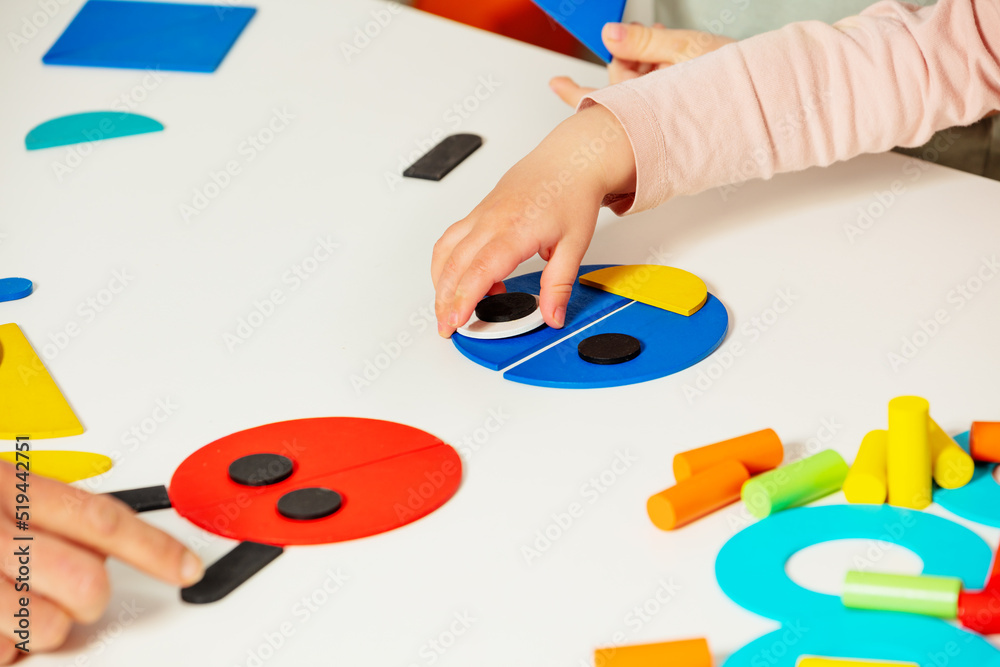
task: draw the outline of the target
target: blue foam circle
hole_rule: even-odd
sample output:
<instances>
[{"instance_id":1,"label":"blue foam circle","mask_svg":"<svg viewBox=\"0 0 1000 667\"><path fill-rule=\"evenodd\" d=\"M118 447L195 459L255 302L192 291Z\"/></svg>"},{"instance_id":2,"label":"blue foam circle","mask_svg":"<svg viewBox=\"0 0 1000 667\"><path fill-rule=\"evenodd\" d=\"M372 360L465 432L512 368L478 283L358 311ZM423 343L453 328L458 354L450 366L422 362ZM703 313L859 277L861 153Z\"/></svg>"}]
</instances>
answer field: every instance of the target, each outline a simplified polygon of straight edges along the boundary
<instances>
[{"instance_id":1,"label":"blue foam circle","mask_svg":"<svg viewBox=\"0 0 1000 667\"><path fill-rule=\"evenodd\" d=\"M995 480L993 474L997 464L976 462L973 478L966 486L955 489L935 489L934 500L943 507L963 518L988 526L1000 528L1000 485ZM955 437L956 442L969 452L969 431Z\"/></svg>"},{"instance_id":2,"label":"blue foam circle","mask_svg":"<svg viewBox=\"0 0 1000 667\"><path fill-rule=\"evenodd\" d=\"M914 662L924 667L934 667L938 652L949 660L949 667L1000 667L1000 651L978 636L937 619L910 614L847 609L838 597L807 590L791 580L784 569L789 558L806 547L833 540L865 538L876 541L895 543L916 553L924 562L924 574L958 577L970 591L983 588L991 564L992 550L977 534L947 519L920 512L885 506L834 505L802 508L781 512L740 532L722 548L716 562L716 577L724 593L745 609L782 623L784 628L760 638L740 649L725 662L725 667L793 667L800 656L811 655L876 660L897 660ZM951 644L960 648L957 659L946 652Z\"/></svg>"},{"instance_id":3,"label":"blue foam circle","mask_svg":"<svg viewBox=\"0 0 1000 667\"><path fill-rule=\"evenodd\" d=\"M0 279L0 302L11 301L21 299L28 296L32 293L33 287L32 281L24 278L14 277Z\"/></svg>"}]
</instances>

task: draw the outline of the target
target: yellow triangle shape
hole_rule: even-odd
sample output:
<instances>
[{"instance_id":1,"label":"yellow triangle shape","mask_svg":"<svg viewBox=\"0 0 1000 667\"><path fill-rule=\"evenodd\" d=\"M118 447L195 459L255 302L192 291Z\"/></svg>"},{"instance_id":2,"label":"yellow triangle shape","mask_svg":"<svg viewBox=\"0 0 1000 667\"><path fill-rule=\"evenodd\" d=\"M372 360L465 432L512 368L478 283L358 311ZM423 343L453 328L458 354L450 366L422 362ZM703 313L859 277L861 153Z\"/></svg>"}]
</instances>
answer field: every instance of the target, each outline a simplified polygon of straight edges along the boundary
<instances>
[{"instance_id":1,"label":"yellow triangle shape","mask_svg":"<svg viewBox=\"0 0 1000 667\"><path fill-rule=\"evenodd\" d=\"M580 276L578 282L588 286L685 316L690 316L696 312L705 304L708 294L706 285L699 277L691 273L677 268L657 265L625 265L600 269Z\"/></svg>"},{"instance_id":2,"label":"yellow triangle shape","mask_svg":"<svg viewBox=\"0 0 1000 667\"><path fill-rule=\"evenodd\" d=\"M111 469L113 460L106 456L88 452L66 451L47 451L31 451L27 454L30 473L47 477L66 483L70 483L99 475ZM15 464L17 452L0 452L0 459ZM20 462L24 462L25 454L21 453Z\"/></svg>"},{"instance_id":3,"label":"yellow triangle shape","mask_svg":"<svg viewBox=\"0 0 1000 667\"><path fill-rule=\"evenodd\" d=\"M14 440L18 436L40 439L78 435L83 433L84 429L42 362L16 324L0 325L0 439Z\"/></svg>"}]
</instances>

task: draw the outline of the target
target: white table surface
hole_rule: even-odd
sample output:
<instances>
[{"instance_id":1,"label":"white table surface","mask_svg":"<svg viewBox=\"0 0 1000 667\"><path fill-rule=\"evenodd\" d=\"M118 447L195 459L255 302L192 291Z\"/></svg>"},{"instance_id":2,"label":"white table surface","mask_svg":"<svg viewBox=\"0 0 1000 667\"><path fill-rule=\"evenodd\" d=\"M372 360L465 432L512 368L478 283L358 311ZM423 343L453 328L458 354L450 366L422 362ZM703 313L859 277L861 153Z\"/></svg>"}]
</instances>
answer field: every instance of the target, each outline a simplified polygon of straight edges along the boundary
<instances>
[{"instance_id":1,"label":"white table surface","mask_svg":"<svg viewBox=\"0 0 1000 667\"><path fill-rule=\"evenodd\" d=\"M887 399L906 392L926 395L941 426L958 433L976 419L1000 419L999 279L985 282L970 301L951 292L1000 252L1000 184L889 154L745 185L724 199L717 190L623 220L604 211L587 262L673 264L701 275L731 311L731 330L723 349L741 341L744 352L697 398L684 395L721 357L656 382L605 390L569 391L519 386L465 360L430 324L429 250L445 226L465 215L506 171L569 112L546 88L550 76L567 73L592 86L606 81L600 68L405 9L348 63L340 46L387 6L354 0L259 0L259 12L215 75L199 75L43 66L40 59L83 2L67 0L24 46L0 49L0 77L6 97L0 113L0 274L30 277L37 289L28 299L0 305L0 322L16 321L36 346L87 429L82 436L34 444L106 453L120 459L114 471L87 484L94 492L163 484L189 453L223 435L270 421L344 414L392 420L430 431L462 449L467 471L458 495L438 512L401 530L349 543L291 549L225 600L206 606L184 605L176 591L112 562L114 598L103 620L75 631L65 651L31 660L36 665L254 665L302 665L581 666L617 633L628 643L707 635L719 660L776 625L728 602L713 580L714 555L736 529L736 506L675 533L659 532L645 516L645 498L671 484L673 453L764 427L775 427L793 457L829 445L851 458L865 431L884 427ZM124 95L141 112L165 123L165 132L94 144L72 172L57 177L54 164L74 160L72 147L26 153L23 136L38 123L64 114L109 108ZM481 133L486 144L442 182L387 183L436 130ZM864 542L811 548L791 565L799 580L832 593ZM145 515L213 561L234 544L203 532L168 510ZM286 299L246 342L230 352L223 338L275 288ZM185 223L178 209L233 159L242 170L205 210ZM574 502L585 513L538 558L528 564L521 549ZM887 356L940 309L949 319L910 362L893 370ZM906 189L852 244L845 229L898 178ZM357 391L350 380L403 333L412 340L370 386ZM0 33L19 32L38 8L36 0L5 0L0 8ZM277 109L294 117L251 162L240 144L269 125ZM314 252L319 237L339 245L298 287L282 277ZM457 128L447 110L475 92L481 78L500 83ZM101 296L116 271L126 271L130 281L98 314L79 304ZM622 456L632 462L601 493L585 486ZM634 613L665 586L671 600L643 621ZM897 548L884 567L916 572L920 561ZM503 425L478 446L462 445L500 412ZM44 346L74 322L80 332L62 348ZM163 423L149 422L159 399L178 406ZM768 310L780 293L791 293L792 305L774 319ZM124 605L142 609L124 631L116 622ZM322 593L331 574L348 578L333 596ZM124 435L145 422L149 434L137 444ZM308 612L300 600L314 595L324 602ZM996 544L998 531L974 528Z\"/></svg>"}]
</instances>

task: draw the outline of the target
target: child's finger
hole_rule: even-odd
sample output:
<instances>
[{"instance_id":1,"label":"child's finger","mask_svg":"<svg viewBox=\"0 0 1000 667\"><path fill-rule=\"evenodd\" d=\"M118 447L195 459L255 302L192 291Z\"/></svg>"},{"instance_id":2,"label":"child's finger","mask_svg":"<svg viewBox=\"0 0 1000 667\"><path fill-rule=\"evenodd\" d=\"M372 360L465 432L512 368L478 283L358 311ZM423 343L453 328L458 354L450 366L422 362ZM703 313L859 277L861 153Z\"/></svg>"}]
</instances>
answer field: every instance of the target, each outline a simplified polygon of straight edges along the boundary
<instances>
[{"instance_id":1,"label":"child's finger","mask_svg":"<svg viewBox=\"0 0 1000 667\"><path fill-rule=\"evenodd\" d=\"M640 64L639 62L614 58L608 66L609 82L612 85L636 78L640 75L638 71Z\"/></svg>"},{"instance_id":2,"label":"child's finger","mask_svg":"<svg viewBox=\"0 0 1000 667\"><path fill-rule=\"evenodd\" d=\"M569 105L575 108L584 96L596 90L595 88L582 87L577 84L569 77L562 76L553 78L550 82L550 88L565 102Z\"/></svg>"},{"instance_id":3,"label":"child's finger","mask_svg":"<svg viewBox=\"0 0 1000 667\"><path fill-rule=\"evenodd\" d=\"M32 650L43 651L53 650L64 643L72 627L72 619L62 608L38 594L29 596L30 630L30 642L29 646ZM6 619L17 619L14 615L21 609L20 598L25 596L24 592L16 591L14 581L0 577L0 584L3 588L0 594L0 616ZM14 635L15 626L11 623L3 623L0 627L0 657L6 657L8 652L7 643L13 649L13 644L23 639ZM9 660L5 662L0 659L0 664L8 664Z\"/></svg>"},{"instance_id":4,"label":"child's finger","mask_svg":"<svg viewBox=\"0 0 1000 667\"><path fill-rule=\"evenodd\" d=\"M545 323L554 328L560 328L565 324L566 310L580 265L588 245L585 241L571 240L567 238L562 240L554 251L542 273L541 280L540 306Z\"/></svg>"},{"instance_id":5,"label":"child's finger","mask_svg":"<svg viewBox=\"0 0 1000 667\"><path fill-rule=\"evenodd\" d=\"M489 290L513 272L524 258L521 254L509 235L495 237L480 250L472 260L456 285L448 319L449 327L457 327L467 322L476 306Z\"/></svg>"},{"instance_id":6,"label":"child's finger","mask_svg":"<svg viewBox=\"0 0 1000 667\"><path fill-rule=\"evenodd\" d=\"M435 244L432 252L431 271L433 284L436 288L443 272L445 264L457 244L465 238L471 225L468 217L452 225L446 230Z\"/></svg>"},{"instance_id":7,"label":"child's finger","mask_svg":"<svg viewBox=\"0 0 1000 667\"><path fill-rule=\"evenodd\" d=\"M458 284L474 259L491 238L486 232L478 231L474 228L472 232L459 241L451 250L450 254L442 260L441 271L436 285L435 312L438 323L439 334L444 337L449 337L464 321L455 321L454 305Z\"/></svg>"},{"instance_id":8,"label":"child's finger","mask_svg":"<svg viewBox=\"0 0 1000 667\"><path fill-rule=\"evenodd\" d=\"M199 580L203 574L203 567L197 556L172 537L139 519L125 504L110 496L89 494L52 480L32 475L31 487L32 515L34 525L100 553L115 557L146 573L171 584L189 585Z\"/></svg>"},{"instance_id":9,"label":"child's finger","mask_svg":"<svg viewBox=\"0 0 1000 667\"><path fill-rule=\"evenodd\" d=\"M602 33L604 44L615 58L626 60L635 60L646 63L682 62L716 49L732 41L731 39L695 30L675 30L623 24L624 23L607 23Z\"/></svg>"}]
</instances>

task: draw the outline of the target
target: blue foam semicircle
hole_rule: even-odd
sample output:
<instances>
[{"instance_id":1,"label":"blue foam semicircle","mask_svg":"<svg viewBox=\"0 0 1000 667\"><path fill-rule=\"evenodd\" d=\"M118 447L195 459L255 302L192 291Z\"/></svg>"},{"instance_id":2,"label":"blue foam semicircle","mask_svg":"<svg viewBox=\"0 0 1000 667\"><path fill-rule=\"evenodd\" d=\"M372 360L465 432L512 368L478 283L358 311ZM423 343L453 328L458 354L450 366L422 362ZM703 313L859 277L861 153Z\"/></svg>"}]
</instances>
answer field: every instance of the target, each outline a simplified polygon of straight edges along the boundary
<instances>
[{"instance_id":1,"label":"blue foam semicircle","mask_svg":"<svg viewBox=\"0 0 1000 667\"><path fill-rule=\"evenodd\" d=\"M68 115L47 121L33 128L24 139L27 150L33 150L102 140L164 130L164 126L152 118L127 112L98 111Z\"/></svg>"}]
</instances>

